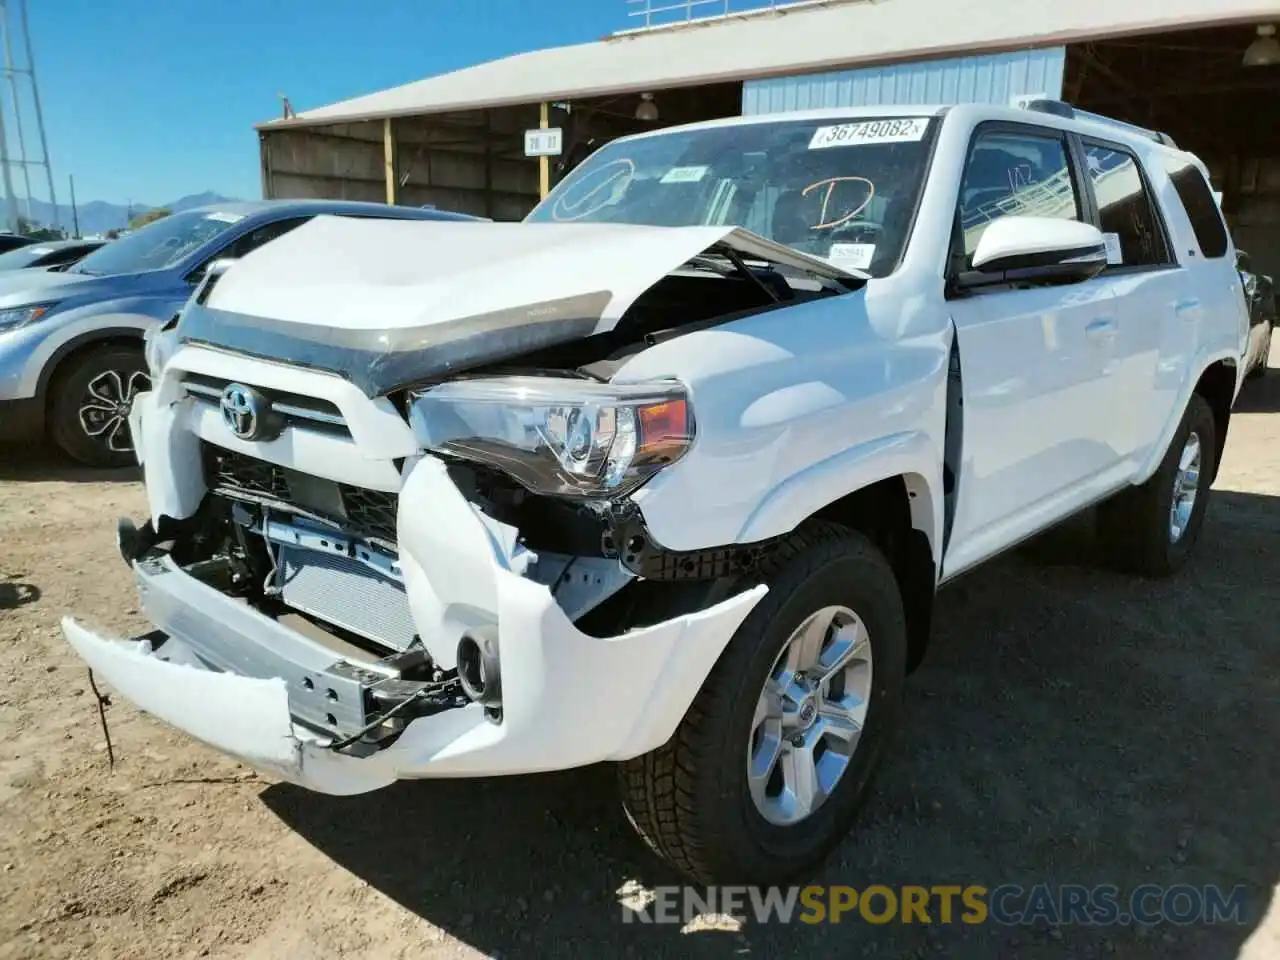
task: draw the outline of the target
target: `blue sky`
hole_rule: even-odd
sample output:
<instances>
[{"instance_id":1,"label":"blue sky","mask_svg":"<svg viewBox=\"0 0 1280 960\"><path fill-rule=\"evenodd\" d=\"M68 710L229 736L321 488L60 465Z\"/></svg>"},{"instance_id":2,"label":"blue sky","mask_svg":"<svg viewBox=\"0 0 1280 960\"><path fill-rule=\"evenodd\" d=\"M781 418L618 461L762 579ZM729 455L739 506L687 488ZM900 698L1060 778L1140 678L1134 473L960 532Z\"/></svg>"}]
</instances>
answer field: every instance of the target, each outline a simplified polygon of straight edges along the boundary
<instances>
[{"instance_id":1,"label":"blue sky","mask_svg":"<svg viewBox=\"0 0 1280 960\"><path fill-rule=\"evenodd\" d=\"M258 146L253 124L279 115L278 92L284 92L298 111L528 49L591 40L628 25L624 0L28 0L36 62L59 201L67 202L67 174L75 175L77 199L158 204L207 189L238 197L259 197ZM35 133L29 109L25 116L29 150ZM47 200L47 189L33 185L33 194Z\"/></svg>"}]
</instances>

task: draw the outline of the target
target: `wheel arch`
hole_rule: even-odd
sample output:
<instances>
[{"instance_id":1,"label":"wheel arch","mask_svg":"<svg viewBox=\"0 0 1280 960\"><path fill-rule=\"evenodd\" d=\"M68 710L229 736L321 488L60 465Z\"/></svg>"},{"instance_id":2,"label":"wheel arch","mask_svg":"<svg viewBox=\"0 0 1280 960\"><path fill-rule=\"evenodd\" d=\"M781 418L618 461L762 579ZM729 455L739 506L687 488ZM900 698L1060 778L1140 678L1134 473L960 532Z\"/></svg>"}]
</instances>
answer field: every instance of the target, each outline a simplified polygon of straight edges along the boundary
<instances>
[{"instance_id":1,"label":"wheel arch","mask_svg":"<svg viewBox=\"0 0 1280 960\"><path fill-rule=\"evenodd\" d=\"M1223 358L1208 365L1202 373L1192 392L1204 398L1213 412L1215 424L1215 455L1212 481L1216 476L1225 446L1238 379L1237 363L1228 358Z\"/></svg>"},{"instance_id":2,"label":"wheel arch","mask_svg":"<svg viewBox=\"0 0 1280 960\"><path fill-rule=\"evenodd\" d=\"M92 330L71 338L56 349L42 369L38 380L36 395L47 412L51 397L51 388L61 374L68 370L75 361L92 350L115 346L143 347L144 330L140 328L120 326Z\"/></svg>"}]
</instances>

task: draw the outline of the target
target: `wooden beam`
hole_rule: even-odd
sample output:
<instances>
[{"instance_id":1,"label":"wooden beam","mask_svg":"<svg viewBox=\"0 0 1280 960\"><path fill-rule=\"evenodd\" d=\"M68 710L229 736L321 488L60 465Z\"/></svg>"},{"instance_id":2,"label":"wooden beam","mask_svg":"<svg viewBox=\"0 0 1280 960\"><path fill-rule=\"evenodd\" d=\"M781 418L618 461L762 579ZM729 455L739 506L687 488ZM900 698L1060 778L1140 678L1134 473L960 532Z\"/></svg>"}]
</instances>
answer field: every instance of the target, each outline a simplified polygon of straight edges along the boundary
<instances>
[{"instance_id":1,"label":"wooden beam","mask_svg":"<svg viewBox=\"0 0 1280 960\"><path fill-rule=\"evenodd\" d=\"M385 168L384 175L386 191L386 203L390 205L396 204L397 187L395 145L393 119L389 117L384 119L384 162Z\"/></svg>"},{"instance_id":2,"label":"wooden beam","mask_svg":"<svg viewBox=\"0 0 1280 960\"><path fill-rule=\"evenodd\" d=\"M544 199L550 191L550 157L544 155L539 157L539 196ZM540 105L540 129L549 129L549 103L543 101Z\"/></svg>"}]
</instances>

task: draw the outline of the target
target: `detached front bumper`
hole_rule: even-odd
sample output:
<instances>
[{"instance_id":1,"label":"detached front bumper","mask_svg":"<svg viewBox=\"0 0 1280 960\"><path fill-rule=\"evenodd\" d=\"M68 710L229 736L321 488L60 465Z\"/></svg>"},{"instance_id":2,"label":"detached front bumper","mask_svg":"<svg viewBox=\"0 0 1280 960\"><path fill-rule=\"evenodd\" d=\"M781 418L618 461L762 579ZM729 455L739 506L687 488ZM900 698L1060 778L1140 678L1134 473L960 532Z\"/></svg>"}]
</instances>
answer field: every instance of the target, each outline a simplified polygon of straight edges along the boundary
<instances>
[{"instance_id":1,"label":"detached front bumper","mask_svg":"<svg viewBox=\"0 0 1280 960\"><path fill-rule=\"evenodd\" d=\"M410 602L420 626L435 624L435 632L421 634L434 653L456 643L449 626L460 619L496 625L502 682L501 722L489 721L478 704L412 719L392 745L360 757L330 750L325 736L314 731L316 717L344 707L347 691L328 682L336 656L322 644L203 583L163 558L135 564L144 609L165 637L163 643L106 639L67 619L63 625L68 640L99 677L140 708L267 773L330 795L362 793L407 778L500 775L569 768L606 760L622 760L652 750L669 739L734 631L766 592L762 585L707 609L614 637L596 638L577 630L546 587L513 571L511 546L494 537L435 460L418 462L406 482L401 504L401 542ZM406 504L429 508L430 524L406 523Z\"/></svg>"}]
</instances>

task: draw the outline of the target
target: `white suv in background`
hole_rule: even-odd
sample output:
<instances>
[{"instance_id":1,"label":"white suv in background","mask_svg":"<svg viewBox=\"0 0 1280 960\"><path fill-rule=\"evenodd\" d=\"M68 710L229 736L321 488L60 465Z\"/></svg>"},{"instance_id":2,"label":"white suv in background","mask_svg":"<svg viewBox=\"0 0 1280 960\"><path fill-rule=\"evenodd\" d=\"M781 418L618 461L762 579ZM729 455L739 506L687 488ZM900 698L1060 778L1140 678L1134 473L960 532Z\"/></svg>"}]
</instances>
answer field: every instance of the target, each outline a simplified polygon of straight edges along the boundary
<instances>
[{"instance_id":1,"label":"white suv in background","mask_svg":"<svg viewBox=\"0 0 1280 960\"><path fill-rule=\"evenodd\" d=\"M1230 240L1200 162L1158 135L1047 102L1023 110L979 105L829 111L730 119L615 140L582 163L520 224L374 222L318 217L206 280L180 316L149 341L152 387L132 411L152 515L140 529L123 522L120 541L157 631L129 642L105 638L68 619L65 635L97 674L142 708L254 766L319 791L349 795L408 778L506 775L616 760L628 815L656 851L696 878L769 882L813 866L845 832L898 719L906 675L925 652L935 591L945 582L1094 503L1115 560L1143 575L1175 572L1197 541L1237 391L1248 322Z\"/></svg>"}]
</instances>

